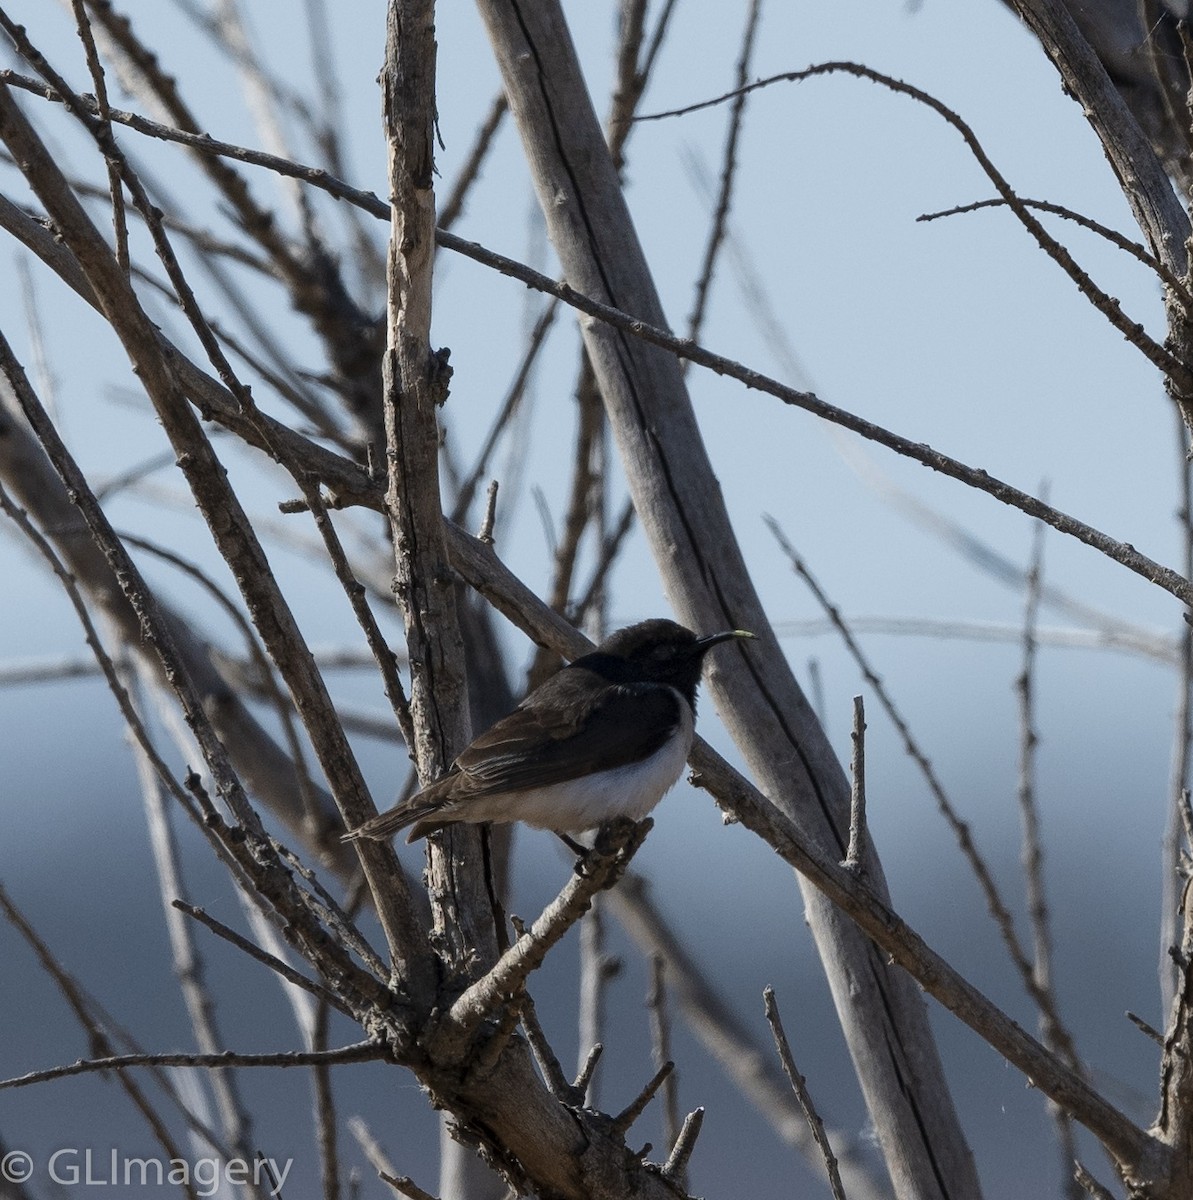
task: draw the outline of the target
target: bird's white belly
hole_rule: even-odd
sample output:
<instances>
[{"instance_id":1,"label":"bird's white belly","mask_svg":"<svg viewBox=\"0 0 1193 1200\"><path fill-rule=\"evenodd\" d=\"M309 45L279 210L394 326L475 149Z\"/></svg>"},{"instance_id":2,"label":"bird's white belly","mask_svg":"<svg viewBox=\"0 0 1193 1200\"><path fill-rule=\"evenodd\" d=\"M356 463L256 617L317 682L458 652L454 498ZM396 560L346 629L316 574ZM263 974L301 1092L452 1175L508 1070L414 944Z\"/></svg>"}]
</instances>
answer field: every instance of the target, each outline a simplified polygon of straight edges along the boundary
<instances>
[{"instance_id":1,"label":"bird's white belly","mask_svg":"<svg viewBox=\"0 0 1193 1200\"><path fill-rule=\"evenodd\" d=\"M627 817L636 821L646 816L678 780L690 752L694 733L694 721L691 708L685 701L680 704L681 724L673 737L655 754L639 762L545 787L469 800L466 819L470 821L499 820L519 820L533 827L563 832L580 832L595 828L616 817Z\"/></svg>"}]
</instances>

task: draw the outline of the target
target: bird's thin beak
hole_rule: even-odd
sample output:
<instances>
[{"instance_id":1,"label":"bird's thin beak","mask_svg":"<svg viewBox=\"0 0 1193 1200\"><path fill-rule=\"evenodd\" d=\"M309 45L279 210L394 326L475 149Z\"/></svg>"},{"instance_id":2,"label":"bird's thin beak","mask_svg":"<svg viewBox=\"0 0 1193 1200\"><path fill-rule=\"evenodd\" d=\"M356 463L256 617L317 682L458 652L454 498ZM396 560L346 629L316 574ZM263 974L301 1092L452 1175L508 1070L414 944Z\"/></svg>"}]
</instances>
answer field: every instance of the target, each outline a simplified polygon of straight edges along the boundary
<instances>
[{"instance_id":1,"label":"bird's thin beak","mask_svg":"<svg viewBox=\"0 0 1193 1200\"><path fill-rule=\"evenodd\" d=\"M733 639L755 639L756 635L749 631L737 629L715 633L698 639L697 646L702 652L715 645Z\"/></svg>"}]
</instances>

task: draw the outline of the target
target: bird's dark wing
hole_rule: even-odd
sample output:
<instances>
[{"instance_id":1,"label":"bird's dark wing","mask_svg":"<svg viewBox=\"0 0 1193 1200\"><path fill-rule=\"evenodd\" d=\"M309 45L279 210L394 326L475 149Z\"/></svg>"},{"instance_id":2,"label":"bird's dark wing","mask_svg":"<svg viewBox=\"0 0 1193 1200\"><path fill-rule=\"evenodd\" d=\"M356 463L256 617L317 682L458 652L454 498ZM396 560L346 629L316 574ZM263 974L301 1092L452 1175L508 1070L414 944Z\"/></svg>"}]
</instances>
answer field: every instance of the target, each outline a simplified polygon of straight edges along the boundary
<instances>
[{"instance_id":1,"label":"bird's dark wing","mask_svg":"<svg viewBox=\"0 0 1193 1200\"><path fill-rule=\"evenodd\" d=\"M527 698L519 708L478 737L456 760L452 799L542 787L642 761L661 748L680 722L683 698L671 688L654 684L611 684L575 667L562 671ZM591 688L602 683L594 702Z\"/></svg>"}]
</instances>

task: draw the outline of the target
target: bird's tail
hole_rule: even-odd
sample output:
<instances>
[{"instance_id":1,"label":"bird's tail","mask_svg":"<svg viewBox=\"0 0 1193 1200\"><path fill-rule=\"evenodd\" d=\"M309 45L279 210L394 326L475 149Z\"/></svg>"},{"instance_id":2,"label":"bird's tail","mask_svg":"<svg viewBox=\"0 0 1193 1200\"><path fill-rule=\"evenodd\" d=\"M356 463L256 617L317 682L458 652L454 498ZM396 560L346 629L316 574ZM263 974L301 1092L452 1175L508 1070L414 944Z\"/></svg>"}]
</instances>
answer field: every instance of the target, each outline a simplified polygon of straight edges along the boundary
<instances>
[{"instance_id":1,"label":"bird's tail","mask_svg":"<svg viewBox=\"0 0 1193 1200\"><path fill-rule=\"evenodd\" d=\"M362 839L384 841L403 829L429 818L423 827L411 831L408 841L413 841L449 822L433 820L445 807L445 786L452 776L448 776L437 784L432 784L403 803L377 815L342 836L341 841L348 842Z\"/></svg>"}]
</instances>

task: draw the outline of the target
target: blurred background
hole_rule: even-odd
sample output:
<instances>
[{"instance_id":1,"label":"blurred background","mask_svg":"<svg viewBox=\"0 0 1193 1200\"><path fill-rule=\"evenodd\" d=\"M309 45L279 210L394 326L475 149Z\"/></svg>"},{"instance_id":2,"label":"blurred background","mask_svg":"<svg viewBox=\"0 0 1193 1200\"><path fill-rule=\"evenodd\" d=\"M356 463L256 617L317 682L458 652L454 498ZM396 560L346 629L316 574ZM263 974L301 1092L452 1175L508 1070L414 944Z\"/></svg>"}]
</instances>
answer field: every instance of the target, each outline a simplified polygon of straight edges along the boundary
<instances>
[{"instance_id":1,"label":"blurred background","mask_svg":"<svg viewBox=\"0 0 1193 1200\"><path fill-rule=\"evenodd\" d=\"M701 336L702 344L998 476L1179 569L1183 444L1159 377L1001 208L921 223L918 216L988 198L992 190L954 129L924 107L857 78L830 77L760 89L747 102L727 236ZM937 770L1025 930L1017 789L1020 730L1015 689L1033 525L1020 512L696 367L687 377L702 430L760 593L844 760L848 758L852 695L866 695L869 820L898 911L953 964L1029 1029L1036 1024L972 876L894 728L763 520L772 516L846 617ZM1155 1116L1158 1048L1125 1019L1129 1009L1160 1028L1161 838L1168 818L1181 612L1173 598L1072 540L1050 533L1043 544L1044 584L1103 616L1043 600L1035 681L1039 805L1059 1002L1096 1085L1139 1124ZM8 523L0 524L0 883L64 965L146 1050L194 1048L174 979L135 767L112 697L93 674L79 625L59 585ZM998 3L794 4L763 2L749 75L760 78L827 60L853 60L917 85L959 113L1021 196L1057 202L1135 238L1140 236L1095 137L1031 35ZM753 835L723 823L710 798L682 784L663 803L638 861L655 901L742 1022L769 1048L761 989L774 985L799 1064L832 1131L876 1164L861 1102L789 870ZM95 487L123 479L106 503L114 524L177 550L231 586L119 346L100 319L11 240L0 247L0 323ZM545 595L569 490L578 336L569 313L554 321L522 404L482 476L500 479L495 548L518 577ZM305 100L334 73L348 180L385 198L386 158L376 77L384 56L384 3L300 6L242 0L253 54ZM725 106L636 126L626 148L626 193L673 328L685 331L717 187L729 110ZM448 453L465 471L476 460L545 301L469 260L439 254L433 343L451 348L452 393L444 412ZM1061 1162L1042 1096L946 1012L931 1011L988 1197L1060 1194ZM822 1184L672 1013L681 1107L708 1109L691 1170L692 1192L712 1196L822 1195ZM216 439L312 646L361 653L364 641L302 518L278 515L294 485L259 456ZM199 0L129 0L124 9L213 137L266 147L245 82L206 25ZM41 1160L65 1145L152 1155L150 1137L113 1081L89 1076L0 1094L0 1138ZM87 1040L25 940L0 921L0 1077L87 1057ZM670 110L731 90L747 5L679 0L639 112ZM444 193L458 176L500 85L479 18L469 5L439 5L439 170ZM454 232L556 274L512 121L503 121ZM438 1121L412 1078L373 1064L339 1069L334 1080L340 1116L362 1115L400 1169L435 1190ZM606 950L621 966L610 982L600 1104L617 1112L650 1077L649 964L608 916ZM274 977L198 931L221 1020L236 1050L292 1049L299 1035ZM285 1195L315 1195L319 1176L304 1074L240 1072L262 1151L294 1162ZM1148 269L1085 229L1045 217L1086 269L1157 339L1165 333L1160 288ZM181 198L197 226L229 229L220 201L179 147L118 132L160 202ZM308 323L260 271L223 264L296 372L326 370ZM667 612L647 546L633 529L605 589L608 627ZM532 985L543 1023L566 1064L578 1055L575 931ZM517 831L510 908L530 920L571 870L549 835ZM615 70L617 4L566 5L598 111L604 115ZM11 14L78 90L92 90L68 5L18 2ZM239 634L199 586L166 564L143 558L145 574L213 641L239 653ZM238 926L239 908L204 842L179 822L182 862L192 901ZM67 119L40 98L21 102L80 177L105 187L103 164ZM354 739L380 807L397 795L409 766L401 744L361 734ZM384 293L356 268L343 204L308 193L351 285L380 313ZM386 720L380 686L369 669L329 673L336 702ZM244 323L190 242L183 261L204 305L232 330ZM293 192L268 173L246 166L256 195L294 225ZM353 549L386 571L381 523L360 516ZM534 647L498 618L518 689ZM366 1197L386 1194L348 1134L341 1145ZM150 298L152 316L184 346L193 344L174 309ZM295 158L320 161L300 124L283 128ZM18 172L1 165L4 194L29 202ZM707 702L701 732L733 757ZM654 1107L636 1128L639 1140L662 1141ZM154 272L144 231L133 229L133 252ZM366 218L364 234L383 253L385 224ZM616 514L625 495L614 467L607 502ZM1110 1170L1083 1138L1082 1157L1105 1176ZM60 1194L41 1171L29 1194ZM110 74L114 105L137 109ZM383 613L384 628L400 647L401 622ZM267 383L254 384L260 403L276 411ZM356 1039L333 1020L331 1045ZM400 846L415 875L422 849Z\"/></svg>"}]
</instances>

